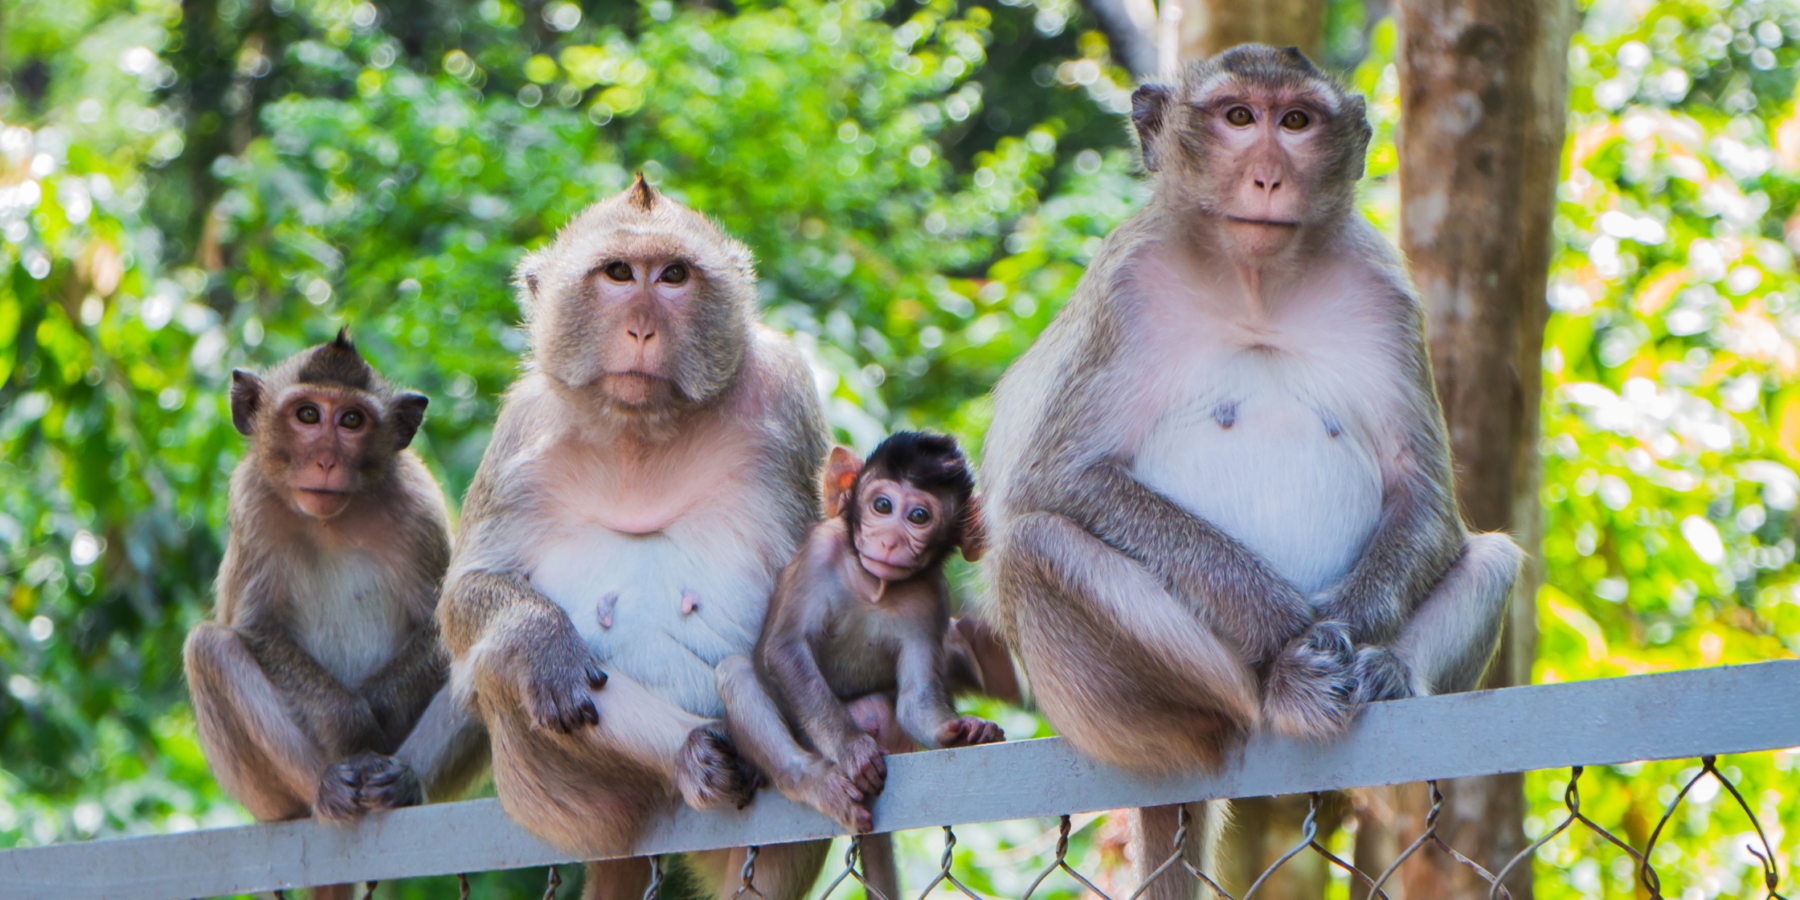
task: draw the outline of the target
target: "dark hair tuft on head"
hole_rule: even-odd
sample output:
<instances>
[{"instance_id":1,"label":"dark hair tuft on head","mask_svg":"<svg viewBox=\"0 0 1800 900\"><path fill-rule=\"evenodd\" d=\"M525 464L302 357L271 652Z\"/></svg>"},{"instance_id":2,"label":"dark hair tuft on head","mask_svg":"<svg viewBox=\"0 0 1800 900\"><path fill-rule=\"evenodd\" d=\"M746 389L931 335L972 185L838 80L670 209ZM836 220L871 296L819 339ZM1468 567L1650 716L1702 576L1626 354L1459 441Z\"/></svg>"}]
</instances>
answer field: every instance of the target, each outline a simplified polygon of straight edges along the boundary
<instances>
[{"instance_id":1,"label":"dark hair tuft on head","mask_svg":"<svg viewBox=\"0 0 1800 900\"><path fill-rule=\"evenodd\" d=\"M332 342L315 347L310 351L296 374L296 382L321 385L334 384L361 390L373 390L377 384L375 372L360 355L349 335L347 327L343 327Z\"/></svg>"}]
</instances>

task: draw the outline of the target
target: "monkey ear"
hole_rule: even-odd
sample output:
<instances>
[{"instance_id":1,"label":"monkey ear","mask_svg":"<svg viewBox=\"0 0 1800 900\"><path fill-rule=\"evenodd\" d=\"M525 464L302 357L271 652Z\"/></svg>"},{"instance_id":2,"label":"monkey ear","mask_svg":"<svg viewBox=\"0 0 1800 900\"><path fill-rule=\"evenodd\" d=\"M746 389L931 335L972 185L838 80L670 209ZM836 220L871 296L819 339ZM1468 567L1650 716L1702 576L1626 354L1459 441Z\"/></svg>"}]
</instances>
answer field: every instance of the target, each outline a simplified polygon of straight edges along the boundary
<instances>
[{"instance_id":1,"label":"monkey ear","mask_svg":"<svg viewBox=\"0 0 1800 900\"><path fill-rule=\"evenodd\" d=\"M261 405L263 392L263 381L255 375L243 369L234 369L232 373L233 382L229 396L234 427L242 434L247 436L253 433L256 415Z\"/></svg>"},{"instance_id":2,"label":"monkey ear","mask_svg":"<svg viewBox=\"0 0 1800 900\"><path fill-rule=\"evenodd\" d=\"M402 392L393 399L390 412L395 428L396 442L396 452L409 446L421 425L429 402L428 398L422 394L414 392Z\"/></svg>"},{"instance_id":3,"label":"monkey ear","mask_svg":"<svg viewBox=\"0 0 1800 900\"><path fill-rule=\"evenodd\" d=\"M843 514L846 500L863 465L863 460L851 449L841 446L834 446L831 452L823 476L823 488L824 508L827 518L834 518Z\"/></svg>"},{"instance_id":4,"label":"monkey ear","mask_svg":"<svg viewBox=\"0 0 1800 900\"><path fill-rule=\"evenodd\" d=\"M961 552L965 559L971 562L979 560L987 551L988 537L982 510L980 495L973 495L961 516L958 543Z\"/></svg>"},{"instance_id":5,"label":"monkey ear","mask_svg":"<svg viewBox=\"0 0 1800 900\"><path fill-rule=\"evenodd\" d=\"M1138 88L1132 95L1132 120L1139 137L1144 166L1149 173L1158 171L1160 164L1156 150L1156 144L1163 128L1165 111L1169 98L1169 90L1161 86L1146 84Z\"/></svg>"}]
</instances>

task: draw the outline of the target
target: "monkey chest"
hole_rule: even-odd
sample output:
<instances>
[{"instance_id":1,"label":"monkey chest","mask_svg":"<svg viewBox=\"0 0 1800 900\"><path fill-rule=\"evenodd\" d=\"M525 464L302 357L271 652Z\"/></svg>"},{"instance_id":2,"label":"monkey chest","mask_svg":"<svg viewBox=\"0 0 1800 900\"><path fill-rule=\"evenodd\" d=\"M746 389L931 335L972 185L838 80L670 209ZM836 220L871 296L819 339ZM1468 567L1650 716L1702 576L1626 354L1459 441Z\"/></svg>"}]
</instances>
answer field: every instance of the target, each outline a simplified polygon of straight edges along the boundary
<instances>
[{"instance_id":1,"label":"monkey chest","mask_svg":"<svg viewBox=\"0 0 1800 900\"><path fill-rule=\"evenodd\" d=\"M548 539L531 574L532 585L565 610L575 627L609 669L626 675L693 713L708 716L722 715L712 668L727 655L750 653L759 634L775 572L770 560L784 560L793 553L793 539L775 526L740 533L727 522L682 523L653 535L629 535L598 527L573 530Z\"/></svg>"},{"instance_id":2,"label":"monkey chest","mask_svg":"<svg viewBox=\"0 0 1800 900\"><path fill-rule=\"evenodd\" d=\"M1151 426L1135 460L1135 474L1141 481L1245 545L1304 593L1313 594L1328 588L1348 572L1379 522L1382 499L1382 478L1375 443L1374 409L1365 398L1347 394L1335 373L1298 371L1260 353L1184 384Z\"/></svg>"},{"instance_id":3,"label":"monkey chest","mask_svg":"<svg viewBox=\"0 0 1800 900\"><path fill-rule=\"evenodd\" d=\"M294 601L289 627L299 645L342 684L354 690L392 658L410 631L408 618L400 600L380 576L386 568L380 561L359 553L328 554L309 571L295 576L291 585Z\"/></svg>"}]
</instances>

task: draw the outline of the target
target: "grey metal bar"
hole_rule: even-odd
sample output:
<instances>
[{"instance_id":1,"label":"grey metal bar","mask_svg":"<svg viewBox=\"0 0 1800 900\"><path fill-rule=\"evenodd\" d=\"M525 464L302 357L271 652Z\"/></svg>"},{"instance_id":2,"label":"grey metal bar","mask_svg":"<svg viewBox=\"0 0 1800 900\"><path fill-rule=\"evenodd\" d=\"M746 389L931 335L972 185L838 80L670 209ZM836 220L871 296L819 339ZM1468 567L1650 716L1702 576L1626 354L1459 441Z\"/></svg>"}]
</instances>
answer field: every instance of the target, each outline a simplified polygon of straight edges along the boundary
<instances>
[{"instance_id":1,"label":"grey metal bar","mask_svg":"<svg viewBox=\"0 0 1800 900\"><path fill-rule=\"evenodd\" d=\"M886 791L873 809L881 831L1037 817L1205 799L1270 795L1553 768L1800 747L1800 659L1746 665L1511 689L1374 704L1342 741L1318 746L1265 735L1252 738L1222 772L1152 779L1128 775L1082 759L1058 738L892 757ZM0 851L0 900L158 900L238 894L309 885L470 872L567 862L567 858L512 823L493 799L393 811L345 828L311 820ZM675 809L648 828L633 852L651 854L825 838L842 833L833 821L766 791L748 810L724 814Z\"/></svg>"}]
</instances>

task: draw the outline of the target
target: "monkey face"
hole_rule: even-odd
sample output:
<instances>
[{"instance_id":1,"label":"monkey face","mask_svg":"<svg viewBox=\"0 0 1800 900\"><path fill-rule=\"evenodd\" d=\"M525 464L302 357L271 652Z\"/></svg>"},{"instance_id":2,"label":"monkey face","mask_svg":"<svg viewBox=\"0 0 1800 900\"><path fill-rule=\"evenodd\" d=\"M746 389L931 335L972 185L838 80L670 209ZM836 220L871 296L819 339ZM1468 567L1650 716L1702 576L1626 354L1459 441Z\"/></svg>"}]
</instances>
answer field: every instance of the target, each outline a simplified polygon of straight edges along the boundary
<instances>
[{"instance_id":1,"label":"monkey face","mask_svg":"<svg viewBox=\"0 0 1800 900\"><path fill-rule=\"evenodd\" d=\"M1370 131L1362 98L1345 91L1296 51L1249 44L1189 66L1177 87L1145 85L1134 96L1133 118L1141 139L1146 168L1162 174L1160 190L1177 204L1216 218L1229 246L1251 257L1265 257L1281 250L1306 226L1335 221L1353 199L1355 181L1360 177Z\"/></svg>"},{"instance_id":2,"label":"monkey face","mask_svg":"<svg viewBox=\"0 0 1800 900\"><path fill-rule=\"evenodd\" d=\"M289 392L273 411L272 429L277 446L285 445L285 452L272 461L285 467L285 479L296 507L306 514L318 518L330 518L343 511L355 494L364 487L365 461L373 455L379 423L367 397L357 392L344 392L301 387Z\"/></svg>"},{"instance_id":3,"label":"monkey face","mask_svg":"<svg viewBox=\"0 0 1800 900\"><path fill-rule=\"evenodd\" d=\"M856 486L856 529L853 539L863 566L869 573L884 581L901 581L938 560L954 542L957 510L937 495L903 482L880 477L867 479Z\"/></svg>"},{"instance_id":4,"label":"monkey face","mask_svg":"<svg viewBox=\"0 0 1800 900\"><path fill-rule=\"evenodd\" d=\"M724 235L705 217L661 195L640 178L628 191L591 206L568 225L550 246L522 260L517 276L530 329L534 361L541 371L564 386L595 397L616 413L640 416L706 403L736 376L748 342L754 278L747 249Z\"/></svg>"},{"instance_id":5,"label":"monkey face","mask_svg":"<svg viewBox=\"0 0 1800 900\"><path fill-rule=\"evenodd\" d=\"M680 360L688 351L684 325L693 318L698 281L691 263L684 259L647 254L604 261L589 277L595 304L593 313L600 323L601 367L599 375L601 387L616 403L629 409L669 404L676 389Z\"/></svg>"}]
</instances>

